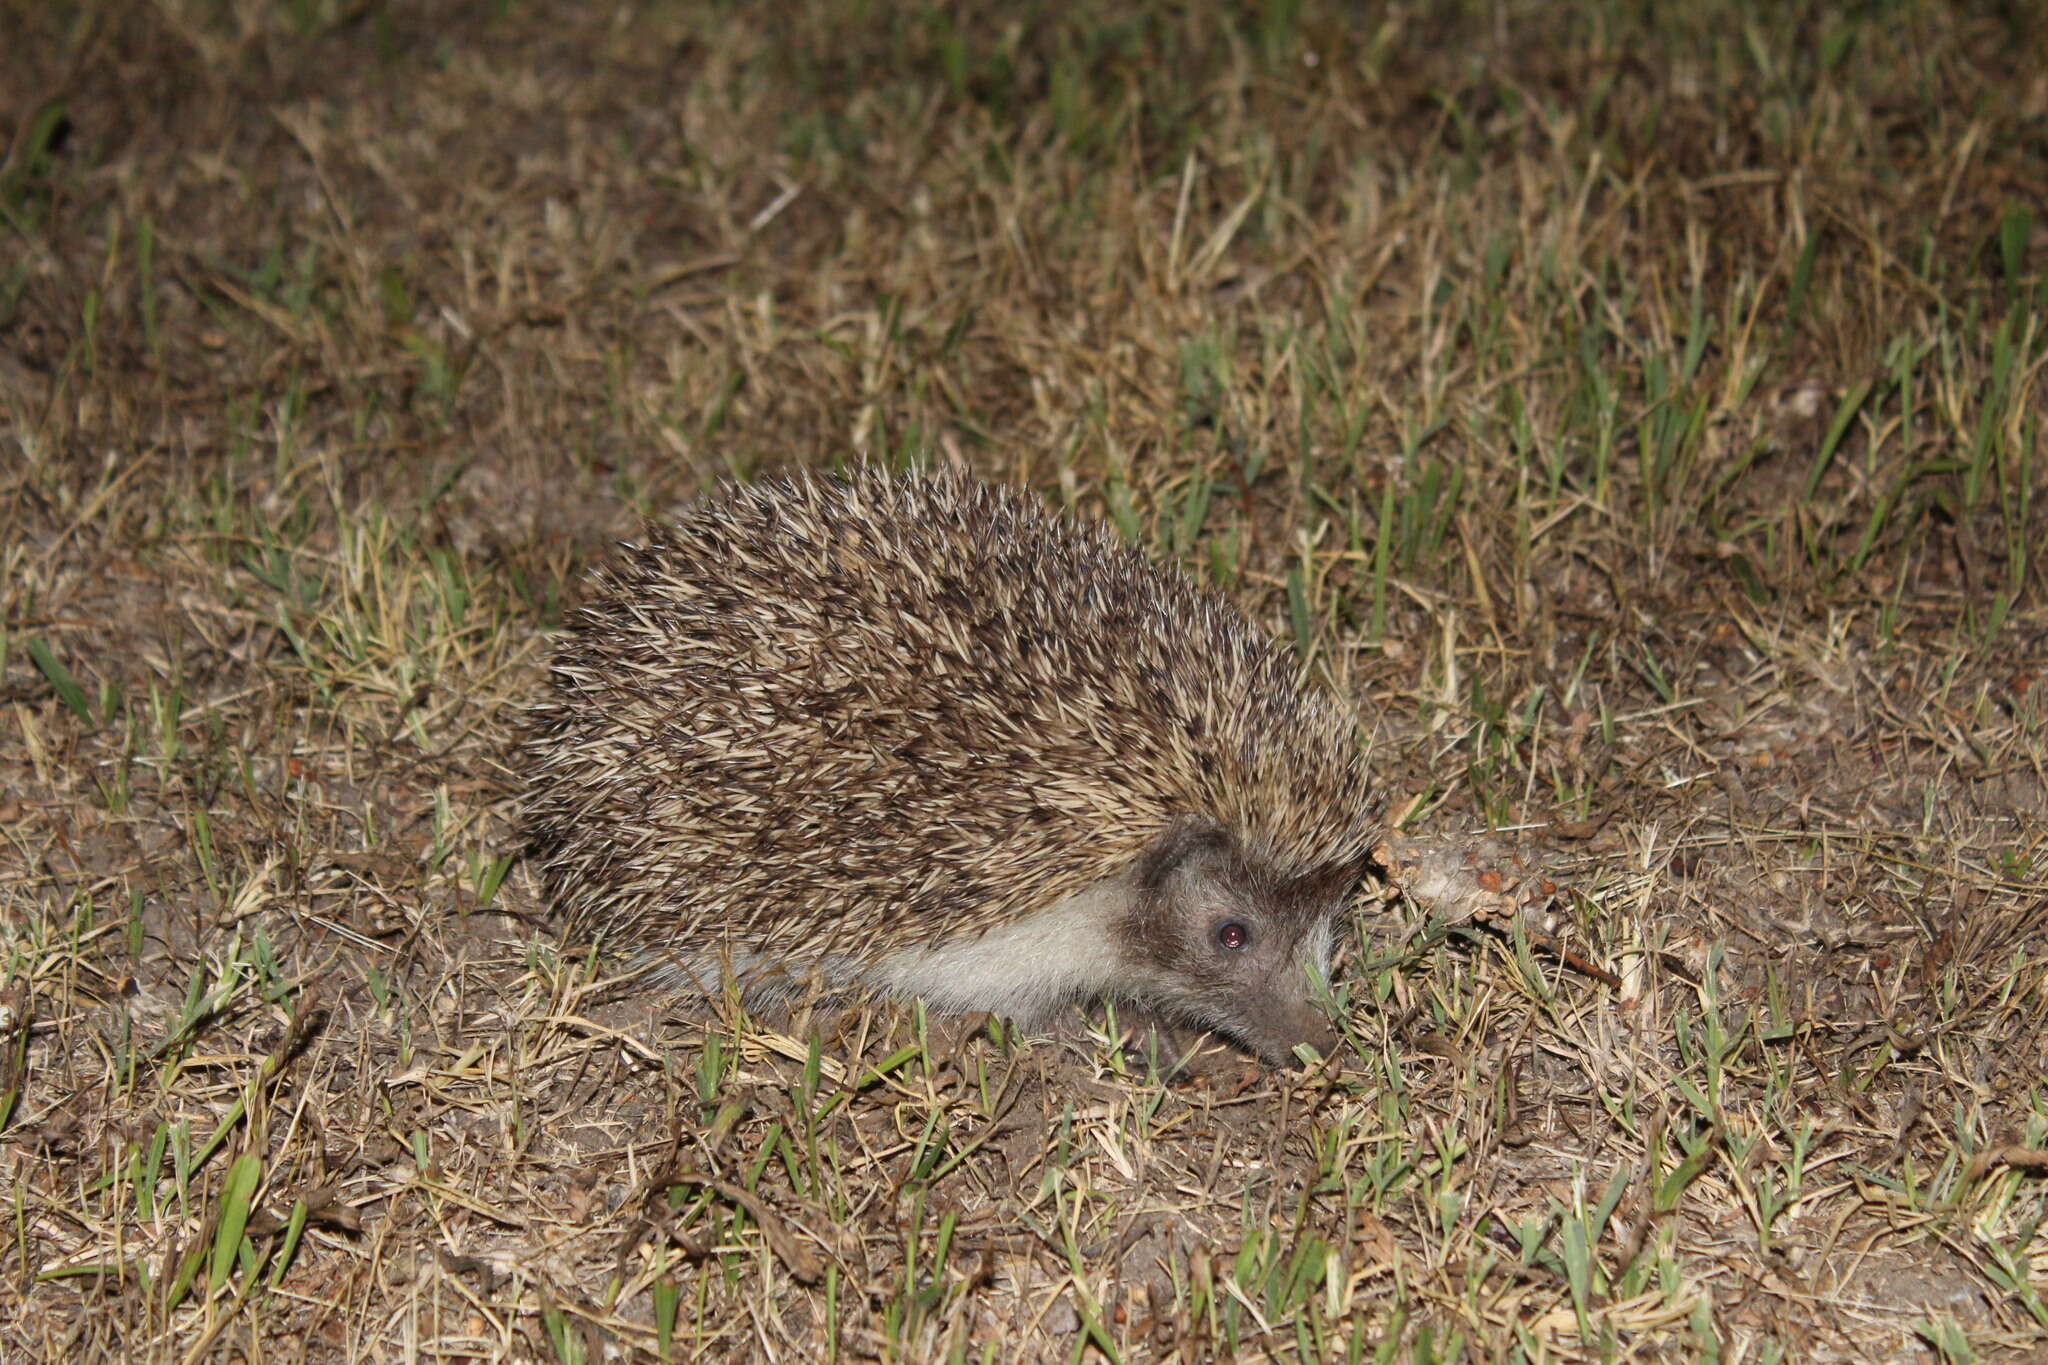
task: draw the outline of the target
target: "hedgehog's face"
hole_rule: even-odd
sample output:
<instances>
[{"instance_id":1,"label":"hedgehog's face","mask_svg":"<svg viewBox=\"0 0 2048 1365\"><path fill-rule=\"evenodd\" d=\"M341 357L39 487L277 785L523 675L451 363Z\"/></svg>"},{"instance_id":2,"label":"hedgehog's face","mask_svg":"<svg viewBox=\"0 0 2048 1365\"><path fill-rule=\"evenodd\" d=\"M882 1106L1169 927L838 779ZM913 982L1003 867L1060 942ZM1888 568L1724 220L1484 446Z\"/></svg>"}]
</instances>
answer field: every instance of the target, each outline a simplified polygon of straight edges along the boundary
<instances>
[{"instance_id":1,"label":"hedgehog's face","mask_svg":"<svg viewBox=\"0 0 2048 1365\"><path fill-rule=\"evenodd\" d=\"M1155 1007L1231 1036L1273 1064L1292 1065L1294 1046L1307 1041L1326 1054L1336 1040L1313 997L1313 982L1327 981L1336 918L1360 876L1355 868L1340 868L1305 878L1280 878L1241 851L1227 833L1210 824L1183 820L1163 834L1141 862L1125 945L1134 960L1130 993Z\"/></svg>"}]
</instances>

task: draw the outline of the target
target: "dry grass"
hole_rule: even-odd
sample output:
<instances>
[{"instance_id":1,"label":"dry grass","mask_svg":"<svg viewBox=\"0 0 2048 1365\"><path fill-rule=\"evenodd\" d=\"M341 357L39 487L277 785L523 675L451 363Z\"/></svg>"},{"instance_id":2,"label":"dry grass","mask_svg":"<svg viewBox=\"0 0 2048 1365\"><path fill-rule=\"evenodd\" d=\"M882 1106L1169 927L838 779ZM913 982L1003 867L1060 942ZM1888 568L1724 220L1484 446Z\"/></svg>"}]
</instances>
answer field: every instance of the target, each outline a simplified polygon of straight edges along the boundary
<instances>
[{"instance_id":1,"label":"dry grass","mask_svg":"<svg viewBox=\"0 0 2048 1365\"><path fill-rule=\"evenodd\" d=\"M2037 1359L2048 1346L2048 908L2043 303L2048 300L2048 40L2031 7L1443 4L893 8L848 0L610 7L8 0L0 24L7 157L0 175L0 1161L5 1197L0 1356L9 1360L932 1359ZM1099 1014L1052 1038L1015 1038L884 1008L832 1018L668 1020L556 950L508 835L507 728L578 564L714 477L852 459L965 458L1212 573L1358 699L1404 827L1543 867L1564 889L1537 921L1365 923L1343 979L1351 1047L1319 1073L1268 1076L1223 1052L1166 1081Z\"/></svg>"}]
</instances>

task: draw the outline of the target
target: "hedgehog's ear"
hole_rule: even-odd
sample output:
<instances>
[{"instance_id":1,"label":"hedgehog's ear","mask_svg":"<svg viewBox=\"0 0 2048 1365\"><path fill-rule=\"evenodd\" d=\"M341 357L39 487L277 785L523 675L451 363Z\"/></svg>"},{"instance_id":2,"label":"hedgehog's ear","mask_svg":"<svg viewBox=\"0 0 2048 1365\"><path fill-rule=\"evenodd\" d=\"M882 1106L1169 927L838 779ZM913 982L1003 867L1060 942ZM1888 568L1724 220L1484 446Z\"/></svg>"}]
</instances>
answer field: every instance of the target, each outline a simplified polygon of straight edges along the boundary
<instances>
[{"instance_id":1,"label":"hedgehog's ear","mask_svg":"<svg viewBox=\"0 0 2048 1365\"><path fill-rule=\"evenodd\" d=\"M1292 887L1293 897L1298 903L1320 909L1334 906L1348 899L1373 865L1368 857L1363 854L1318 868L1303 875Z\"/></svg>"},{"instance_id":2,"label":"hedgehog's ear","mask_svg":"<svg viewBox=\"0 0 2048 1365\"><path fill-rule=\"evenodd\" d=\"M1175 872L1201 858L1227 856L1231 846L1228 834L1214 822L1197 816L1180 816L1157 835L1138 861L1138 883L1143 890L1155 891Z\"/></svg>"}]
</instances>

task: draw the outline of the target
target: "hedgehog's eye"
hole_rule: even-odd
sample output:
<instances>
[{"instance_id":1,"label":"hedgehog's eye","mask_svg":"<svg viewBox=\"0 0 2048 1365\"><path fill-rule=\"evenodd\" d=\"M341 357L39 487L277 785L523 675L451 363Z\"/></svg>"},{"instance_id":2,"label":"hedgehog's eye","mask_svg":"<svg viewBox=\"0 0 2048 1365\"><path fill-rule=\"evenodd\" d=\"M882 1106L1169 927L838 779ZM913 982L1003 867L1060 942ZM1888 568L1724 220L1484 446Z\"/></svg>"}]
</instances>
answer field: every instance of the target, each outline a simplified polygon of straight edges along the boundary
<instances>
[{"instance_id":1,"label":"hedgehog's eye","mask_svg":"<svg viewBox=\"0 0 2048 1365\"><path fill-rule=\"evenodd\" d=\"M1252 936L1250 928L1240 921L1230 920L1222 923L1214 931L1215 940L1218 946L1226 950L1240 951L1250 947Z\"/></svg>"}]
</instances>

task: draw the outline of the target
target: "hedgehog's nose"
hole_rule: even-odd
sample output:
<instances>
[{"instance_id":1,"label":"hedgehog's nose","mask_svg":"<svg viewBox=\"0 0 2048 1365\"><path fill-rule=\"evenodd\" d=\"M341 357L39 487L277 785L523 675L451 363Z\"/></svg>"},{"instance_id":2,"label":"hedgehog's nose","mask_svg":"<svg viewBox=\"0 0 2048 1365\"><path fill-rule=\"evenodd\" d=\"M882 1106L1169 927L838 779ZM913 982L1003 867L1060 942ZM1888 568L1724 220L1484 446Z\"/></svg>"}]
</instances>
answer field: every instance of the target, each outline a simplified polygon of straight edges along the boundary
<instances>
[{"instance_id":1,"label":"hedgehog's nose","mask_svg":"<svg viewBox=\"0 0 2048 1365\"><path fill-rule=\"evenodd\" d=\"M1335 1053L1341 1042L1340 1034L1325 1020L1318 1015L1318 1022L1304 1041L1310 1044L1321 1057L1328 1058Z\"/></svg>"},{"instance_id":2,"label":"hedgehog's nose","mask_svg":"<svg viewBox=\"0 0 2048 1365\"><path fill-rule=\"evenodd\" d=\"M1296 1045L1307 1043L1320 1057L1327 1058L1334 1053L1340 1041L1338 1033L1318 1016L1316 1024L1295 1041ZM1280 1064L1290 1069L1297 1068L1303 1064L1290 1047L1288 1057Z\"/></svg>"},{"instance_id":3,"label":"hedgehog's nose","mask_svg":"<svg viewBox=\"0 0 2048 1365\"><path fill-rule=\"evenodd\" d=\"M1300 1044L1306 1043L1324 1057L1331 1056L1339 1041L1338 1035L1318 1008L1306 998L1271 1001L1261 1028L1253 1038L1255 1049L1269 1065L1292 1069L1301 1065L1293 1050Z\"/></svg>"}]
</instances>

